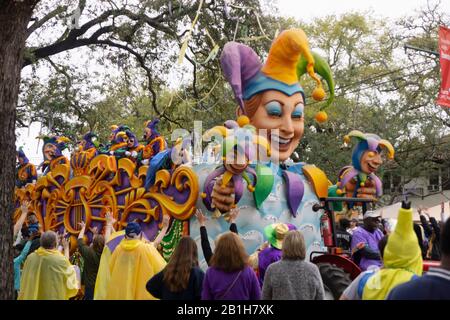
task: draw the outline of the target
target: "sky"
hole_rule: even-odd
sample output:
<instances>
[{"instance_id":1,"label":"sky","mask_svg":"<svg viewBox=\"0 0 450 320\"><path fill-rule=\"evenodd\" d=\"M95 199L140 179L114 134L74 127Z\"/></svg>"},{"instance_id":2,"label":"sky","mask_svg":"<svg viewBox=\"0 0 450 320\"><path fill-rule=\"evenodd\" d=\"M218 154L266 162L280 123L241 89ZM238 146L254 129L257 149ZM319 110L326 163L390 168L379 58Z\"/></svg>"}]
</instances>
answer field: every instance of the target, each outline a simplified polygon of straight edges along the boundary
<instances>
[{"instance_id":1,"label":"sky","mask_svg":"<svg viewBox=\"0 0 450 320\"><path fill-rule=\"evenodd\" d=\"M292 16L307 22L315 18L333 14L339 15L347 12L356 11L365 11L369 10L373 11L375 18L380 17L385 17L393 19L401 17L405 15L413 13L421 8L426 8L427 4L427 0L328 0L308 1L302 0L298 1L292 0L276 0L278 3L278 7L282 16ZM450 1L446 0L442 0L440 6L445 12L450 12ZM437 3L434 0L432 4Z\"/></svg>"},{"instance_id":2,"label":"sky","mask_svg":"<svg viewBox=\"0 0 450 320\"><path fill-rule=\"evenodd\" d=\"M294 0L276 0L275 5L278 7L280 16L290 16L308 23L316 18L318 18L333 14L340 15L347 12L358 11L370 11L371 16L375 18L384 18L395 19L407 15L412 15L421 8L425 8L427 4L427 0L322 0L316 1ZM39 142L35 137L39 135L40 123L33 123L30 129L23 129L17 130L18 138L16 147L23 146L24 150L31 162L38 164L42 161L41 148L42 150L42 141ZM446 0L441 2L440 6L442 10L450 13L450 1ZM233 4L233 0L229 1Z\"/></svg>"}]
</instances>

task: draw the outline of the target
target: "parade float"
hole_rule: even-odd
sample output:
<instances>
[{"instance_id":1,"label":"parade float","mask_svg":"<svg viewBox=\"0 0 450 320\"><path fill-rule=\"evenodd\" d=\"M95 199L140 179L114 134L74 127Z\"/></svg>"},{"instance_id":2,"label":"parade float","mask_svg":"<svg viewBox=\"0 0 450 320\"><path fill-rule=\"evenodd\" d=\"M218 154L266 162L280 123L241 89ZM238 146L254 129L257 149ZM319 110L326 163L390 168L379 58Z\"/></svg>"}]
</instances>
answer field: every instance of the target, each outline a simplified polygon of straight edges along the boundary
<instances>
[{"instance_id":1,"label":"parade float","mask_svg":"<svg viewBox=\"0 0 450 320\"><path fill-rule=\"evenodd\" d=\"M202 138L211 144L206 149L220 152L219 163L207 161L193 163L186 154L192 141L191 136L176 142L171 148L156 129L157 119L144 123L145 145L139 145L135 134L126 126L111 126L110 141L105 145L99 145L96 134L90 132L84 136L71 155L70 161L61 154L68 141L63 137L43 137L44 173L37 181L16 189L16 208L24 200L31 200L29 210L38 217L43 230L67 231L71 236L72 248L76 248L76 238L80 230L79 222L85 221L87 241L91 240L93 227L103 231L105 224L105 213L110 209L116 221L115 228L119 232L131 221L138 221L147 239L154 239L159 231L163 215L171 216L170 228L162 243L162 254L167 260L182 235L189 234L200 244L200 225L192 215L197 207L208 217L206 225L212 246L216 237L228 230L227 211L236 206L241 210L236 222L241 237L250 255L265 242L263 229L272 223L281 222L292 224L304 234L308 260L313 252L323 252L334 243L324 243L325 234L334 220L323 204L331 189L335 196L344 196L346 184L354 183L354 177L363 177L359 171L355 176L353 169L341 176L340 185L333 187L323 171L311 164L295 163L289 158L299 145L304 129L304 108L307 95L299 83L300 77L307 73L315 82L316 86L311 95L316 100L325 99L325 92L318 74L326 81L330 93L328 100L316 116L316 121L325 121L327 116L323 109L331 104L334 94L334 84L329 67L323 58L310 51L306 36L300 28L282 31L274 41L264 65L251 47L235 42L227 43L222 51L221 64L225 78L229 82L237 103L237 121L229 120L205 133ZM350 134L370 143L369 147L361 151L376 153L380 145L392 147L378 138L376 146L371 143L372 135ZM330 266L324 271L346 283L350 280L340 268ZM206 264L200 251L200 266L206 269Z\"/></svg>"}]
</instances>

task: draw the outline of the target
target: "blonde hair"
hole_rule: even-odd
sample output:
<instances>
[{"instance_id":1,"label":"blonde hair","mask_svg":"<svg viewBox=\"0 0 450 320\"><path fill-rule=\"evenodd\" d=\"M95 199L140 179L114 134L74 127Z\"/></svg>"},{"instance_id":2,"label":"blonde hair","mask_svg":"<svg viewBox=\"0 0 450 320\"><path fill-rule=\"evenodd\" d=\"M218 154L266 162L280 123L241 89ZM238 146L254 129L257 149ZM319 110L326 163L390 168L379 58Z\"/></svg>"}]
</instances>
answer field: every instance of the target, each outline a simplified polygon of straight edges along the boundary
<instances>
[{"instance_id":1,"label":"blonde hair","mask_svg":"<svg viewBox=\"0 0 450 320\"><path fill-rule=\"evenodd\" d=\"M282 252L282 259L295 260L304 260L306 255L306 250L305 241L303 236L301 232L297 230L293 230L288 232L285 236L283 241Z\"/></svg>"}]
</instances>

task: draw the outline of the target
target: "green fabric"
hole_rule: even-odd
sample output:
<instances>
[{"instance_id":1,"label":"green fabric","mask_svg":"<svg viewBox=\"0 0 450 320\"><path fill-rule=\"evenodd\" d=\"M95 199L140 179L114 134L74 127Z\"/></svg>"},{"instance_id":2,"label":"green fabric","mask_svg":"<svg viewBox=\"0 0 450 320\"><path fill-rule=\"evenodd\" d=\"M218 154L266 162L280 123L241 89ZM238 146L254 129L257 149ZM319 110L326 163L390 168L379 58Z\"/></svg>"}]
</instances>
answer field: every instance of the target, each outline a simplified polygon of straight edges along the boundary
<instances>
[{"instance_id":1,"label":"green fabric","mask_svg":"<svg viewBox=\"0 0 450 320\"><path fill-rule=\"evenodd\" d=\"M93 248L88 246L84 242L82 238L77 240L79 250L84 260L84 266L82 274L82 282L86 287L93 288L95 287L96 278L100 262L101 253L96 252Z\"/></svg>"}]
</instances>

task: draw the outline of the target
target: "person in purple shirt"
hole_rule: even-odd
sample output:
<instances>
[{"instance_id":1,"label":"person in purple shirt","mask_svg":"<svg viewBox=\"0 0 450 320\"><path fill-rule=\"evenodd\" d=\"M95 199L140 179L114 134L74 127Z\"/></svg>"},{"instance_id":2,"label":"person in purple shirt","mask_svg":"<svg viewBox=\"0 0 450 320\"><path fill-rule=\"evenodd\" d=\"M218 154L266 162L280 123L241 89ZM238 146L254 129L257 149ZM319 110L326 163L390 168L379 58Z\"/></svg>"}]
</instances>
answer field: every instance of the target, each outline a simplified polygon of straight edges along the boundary
<instances>
[{"instance_id":1,"label":"person in purple shirt","mask_svg":"<svg viewBox=\"0 0 450 320\"><path fill-rule=\"evenodd\" d=\"M373 211L368 211L364 214L363 221L363 226L358 227L353 233L351 244L352 256L355 262L358 264L362 271L367 270L369 266L374 266L381 267L382 263L381 256L378 247L378 243L383 237L383 233L379 228L381 220L379 214Z\"/></svg>"},{"instance_id":2,"label":"person in purple shirt","mask_svg":"<svg viewBox=\"0 0 450 320\"><path fill-rule=\"evenodd\" d=\"M202 300L259 300L261 297L261 290L255 273L248 264L248 256L242 241L239 236L232 232L227 232L222 235L218 239L214 253L210 261L210 266L207 270L203 281Z\"/></svg>"},{"instance_id":3,"label":"person in purple shirt","mask_svg":"<svg viewBox=\"0 0 450 320\"><path fill-rule=\"evenodd\" d=\"M275 223L265 227L264 232L269 244L266 248L256 252L257 257L256 262L254 258L251 264L257 265L258 277L259 283L262 289L265 273L270 264L281 260L282 254L282 243L284 238L287 233L292 230L296 230L296 227L294 225L285 223Z\"/></svg>"}]
</instances>

